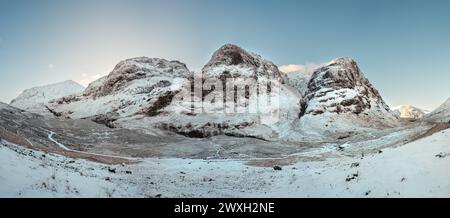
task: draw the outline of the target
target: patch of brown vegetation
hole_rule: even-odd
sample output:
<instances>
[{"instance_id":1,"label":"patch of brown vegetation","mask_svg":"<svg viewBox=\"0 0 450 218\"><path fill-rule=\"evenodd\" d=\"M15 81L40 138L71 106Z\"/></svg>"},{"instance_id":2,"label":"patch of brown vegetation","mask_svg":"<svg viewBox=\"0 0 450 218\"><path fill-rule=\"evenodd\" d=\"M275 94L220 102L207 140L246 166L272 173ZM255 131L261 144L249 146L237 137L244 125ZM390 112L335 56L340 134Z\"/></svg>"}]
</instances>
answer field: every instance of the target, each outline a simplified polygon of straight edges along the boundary
<instances>
[{"instance_id":1,"label":"patch of brown vegetation","mask_svg":"<svg viewBox=\"0 0 450 218\"><path fill-rule=\"evenodd\" d=\"M50 153L57 154L72 158L79 159L83 159L87 160L101 163L106 164L131 164L138 163L139 161L127 159L126 158L114 157L99 155L76 151L69 151L63 150L58 147L50 147L33 141L33 146L23 137L17 134L7 130L3 128L0 128L0 138L11 143L27 148L39 151Z\"/></svg>"},{"instance_id":2,"label":"patch of brown vegetation","mask_svg":"<svg viewBox=\"0 0 450 218\"><path fill-rule=\"evenodd\" d=\"M83 159L87 160L101 163L106 164L134 164L140 162L136 160L132 160L124 158L116 157L106 156L75 151L56 150L50 153L52 153L59 154L68 157L78 159Z\"/></svg>"},{"instance_id":3,"label":"patch of brown vegetation","mask_svg":"<svg viewBox=\"0 0 450 218\"><path fill-rule=\"evenodd\" d=\"M282 158L264 159L255 159L249 160L246 164L246 165L260 167L268 167L281 166L285 166L292 165L298 162L298 159L295 157L284 157L286 158Z\"/></svg>"},{"instance_id":4,"label":"patch of brown vegetation","mask_svg":"<svg viewBox=\"0 0 450 218\"><path fill-rule=\"evenodd\" d=\"M450 128L450 123L437 123L431 128L425 132L412 138L410 141L411 142L427 137L433 135L435 133L439 132L443 130L448 129Z\"/></svg>"}]
</instances>

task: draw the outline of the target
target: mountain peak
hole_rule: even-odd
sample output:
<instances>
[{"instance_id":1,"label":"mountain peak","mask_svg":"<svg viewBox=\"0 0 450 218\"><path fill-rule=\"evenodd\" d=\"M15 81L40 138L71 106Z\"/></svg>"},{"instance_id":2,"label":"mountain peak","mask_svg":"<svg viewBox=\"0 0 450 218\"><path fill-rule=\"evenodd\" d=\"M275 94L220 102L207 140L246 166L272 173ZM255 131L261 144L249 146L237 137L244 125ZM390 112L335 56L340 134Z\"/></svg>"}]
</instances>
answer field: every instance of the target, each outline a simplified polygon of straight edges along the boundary
<instances>
[{"instance_id":1,"label":"mountain peak","mask_svg":"<svg viewBox=\"0 0 450 218\"><path fill-rule=\"evenodd\" d=\"M190 72L185 64L175 60L171 61L160 58L136 57L120 61L107 76L99 79L90 84L85 91L83 95L105 96L116 92L125 90L128 86L133 84L134 81L143 81L155 77L163 77L174 78L178 77L182 78L188 76Z\"/></svg>"},{"instance_id":2,"label":"mountain peak","mask_svg":"<svg viewBox=\"0 0 450 218\"><path fill-rule=\"evenodd\" d=\"M356 64L356 61L353 59L349 57L341 57L339 58L334 59L327 65L337 65L335 64L343 65L352 64Z\"/></svg>"},{"instance_id":3,"label":"mountain peak","mask_svg":"<svg viewBox=\"0 0 450 218\"><path fill-rule=\"evenodd\" d=\"M203 67L202 72L207 76L220 76L225 73L226 74L230 74L234 76L255 77L255 78L266 77L275 78L281 82L283 82L284 78L277 66L270 61L266 60L259 55L248 51L236 45L232 44L225 44L213 53L212 57L207 64Z\"/></svg>"},{"instance_id":4,"label":"mountain peak","mask_svg":"<svg viewBox=\"0 0 450 218\"><path fill-rule=\"evenodd\" d=\"M257 59L262 57L251 53L234 44L225 44L213 53L212 57L209 62L204 66L207 67L222 65L249 65L258 67L261 65Z\"/></svg>"}]
</instances>

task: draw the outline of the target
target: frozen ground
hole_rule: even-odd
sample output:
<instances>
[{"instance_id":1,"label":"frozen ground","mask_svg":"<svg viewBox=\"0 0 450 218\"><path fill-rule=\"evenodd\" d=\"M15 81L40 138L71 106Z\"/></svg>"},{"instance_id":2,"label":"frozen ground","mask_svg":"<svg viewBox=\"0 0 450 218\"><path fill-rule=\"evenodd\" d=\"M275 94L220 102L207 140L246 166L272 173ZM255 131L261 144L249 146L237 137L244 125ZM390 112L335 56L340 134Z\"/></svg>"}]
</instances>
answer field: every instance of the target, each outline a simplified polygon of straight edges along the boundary
<instances>
[{"instance_id":1,"label":"frozen ground","mask_svg":"<svg viewBox=\"0 0 450 218\"><path fill-rule=\"evenodd\" d=\"M380 146L361 151L362 142L345 144L340 146L329 146L280 158L228 159L224 160L217 159L142 158L138 164L120 165L106 165L33 150L2 141L0 149L0 196L5 197L175 197L450 197L450 129L435 132L434 134L400 146L382 147L389 141L398 140L403 135L398 133L367 143ZM281 165L282 170L274 170L273 165Z\"/></svg>"}]
</instances>

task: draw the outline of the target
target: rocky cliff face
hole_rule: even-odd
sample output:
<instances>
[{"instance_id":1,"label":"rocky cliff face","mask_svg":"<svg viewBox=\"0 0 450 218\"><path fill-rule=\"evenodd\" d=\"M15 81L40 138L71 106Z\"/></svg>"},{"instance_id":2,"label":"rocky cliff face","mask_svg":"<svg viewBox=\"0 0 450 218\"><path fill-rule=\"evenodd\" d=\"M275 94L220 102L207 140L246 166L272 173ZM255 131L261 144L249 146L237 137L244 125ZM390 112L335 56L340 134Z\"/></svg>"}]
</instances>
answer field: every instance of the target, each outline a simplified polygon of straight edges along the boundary
<instances>
[{"instance_id":1,"label":"rocky cliff face","mask_svg":"<svg viewBox=\"0 0 450 218\"><path fill-rule=\"evenodd\" d=\"M375 111L381 114L390 111L389 107L385 103L379 93L362 73L355 61L349 58L339 58L331 62L326 66L319 69L314 73L308 84L308 89L305 97L301 102L301 111L299 115L301 117L307 114L316 115L324 113L352 113L357 115L371 111Z\"/></svg>"},{"instance_id":2,"label":"rocky cliff face","mask_svg":"<svg viewBox=\"0 0 450 218\"><path fill-rule=\"evenodd\" d=\"M304 96L300 101L300 110L298 116L299 120L295 122L295 131L305 134L328 135L334 135L339 138L343 133L350 132L359 132L365 129L379 129L397 125L397 119L382 98L379 93L367 79L357 65L355 61L349 58L340 58L332 61L327 65L316 70L307 84L307 89Z\"/></svg>"},{"instance_id":3,"label":"rocky cliff face","mask_svg":"<svg viewBox=\"0 0 450 218\"><path fill-rule=\"evenodd\" d=\"M203 67L202 72L204 77L216 76L219 77L223 75L227 76L242 77L251 77L256 79L265 78L277 79L280 82L284 82L283 78L283 74L279 71L278 67L271 62L266 60L259 55L247 51L235 45L230 44L226 44L214 52L214 53L208 63Z\"/></svg>"}]
</instances>

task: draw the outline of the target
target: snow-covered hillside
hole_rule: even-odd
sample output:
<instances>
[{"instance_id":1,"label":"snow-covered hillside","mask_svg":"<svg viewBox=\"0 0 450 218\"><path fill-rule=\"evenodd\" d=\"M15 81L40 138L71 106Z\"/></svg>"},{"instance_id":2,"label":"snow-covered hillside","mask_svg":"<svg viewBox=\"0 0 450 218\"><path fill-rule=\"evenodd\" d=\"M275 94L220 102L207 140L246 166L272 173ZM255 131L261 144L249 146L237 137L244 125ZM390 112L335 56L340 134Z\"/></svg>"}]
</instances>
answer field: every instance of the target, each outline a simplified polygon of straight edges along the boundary
<instances>
[{"instance_id":1,"label":"snow-covered hillside","mask_svg":"<svg viewBox=\"0 0 450 218\"><path fill-rule=\"evenodd\" d=\"M134 192L130 191L126 184L115 184L110 181L113 175L107 170L109 166L87 161L77 159L73 159L58 155L46 153L21 147L2 140L0 144L0 197L113 197L128 196Z\"/></svg>"},{"instance_id":2,"label":"snow-covered hillside","mask_svg":"<svg viewBox=\"0 0 450 218\"><path fill-rule=\"evenodd\" d=\"M441 105L430 113L428 114L424 117L427 121L438 122L450 123L450 98L449 98Z\"/></svg>"},{"instance_id":3,"label":"snow-covered hillside","mask_svg":"<svg viewBox=\"0 0 450 218\"><path fill-rule=\"evenodd\" d=\"M84 90L83 86L73 81L69 80L63 82L42 86L32 88L24 90L19 96L11 101L10 105L30 112L37 113L43 115L53 115L46 109L46 104L52 100L66 96L80 93Z\"/></svg>"},{"instance_id":4,"label":"snow-covered hillside","mask_svg":"<svg viewBox=\"0 0 450 218\"><path fill-rule=\"evenodd\" d=\"M446 130L399 147L386 148L377 152L348 155L339 150L333 150L304 153L280 159L265 158L248 160L203 160L199 159L155 158L141 159L141 163L130 165L106 165L39 152L14 145L4 141L0 142L0 197L7 197L213 197L450 197L450 130ZM273 170L274 164L284 162L280 170ZM355 145L348 143L347 148Z\"/></svg>"},{"instance_id":5,"label":"snow-covered hillside","mask_svg":"<svg viewBox=\"0 0 450 218\"><path fill-rule=\"evenodd\" d=\"M409 105L401 105L393 108L393 112L399 117L402 118L415 119L419 119L423 118L423 116L429 113L429 111L416 107Z\"/></svg>"},{"instance_id":6,"label":"snow-covered hillside","mask_svg":"<svg viewBox=\"0 0 450 218\"><path fill-rule=\"evenodd\" d=\"M111 122L123 117L139 114L146 114L151 115L158 114L160 109L170 102L173 97L181 87L182 83L190 74L185 64L177 61L172 61L156 58L139 57L125 60L118 63L110 74L95 81L90 84L83 93L58 99L49 104L49 108L56 113L62 116L69 117L74 119L91 117L92 119L109 125L113 125Z\"/></svg>"}]
</instances>

